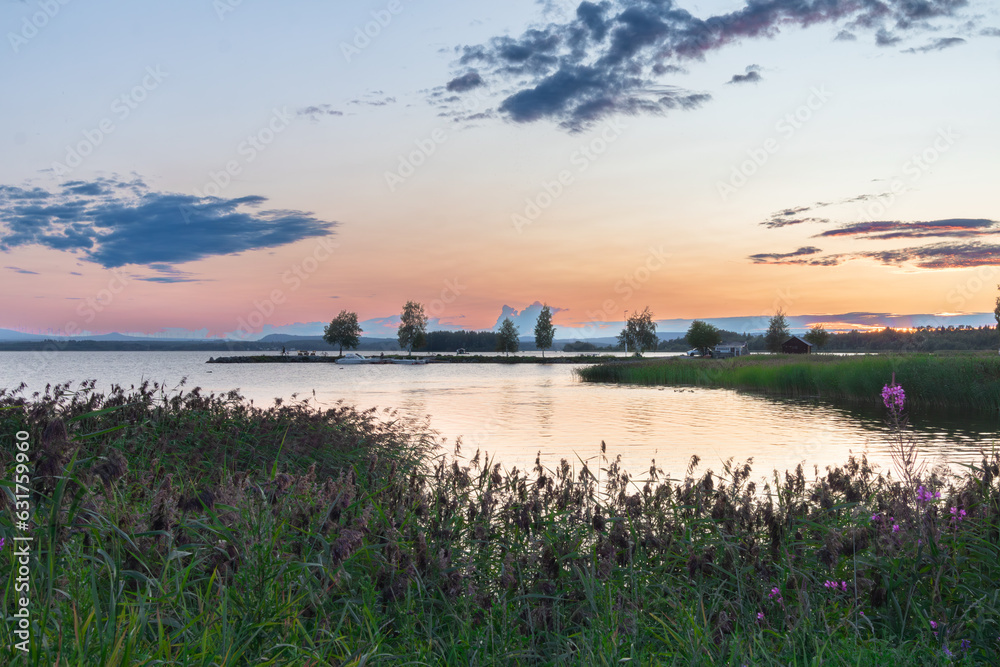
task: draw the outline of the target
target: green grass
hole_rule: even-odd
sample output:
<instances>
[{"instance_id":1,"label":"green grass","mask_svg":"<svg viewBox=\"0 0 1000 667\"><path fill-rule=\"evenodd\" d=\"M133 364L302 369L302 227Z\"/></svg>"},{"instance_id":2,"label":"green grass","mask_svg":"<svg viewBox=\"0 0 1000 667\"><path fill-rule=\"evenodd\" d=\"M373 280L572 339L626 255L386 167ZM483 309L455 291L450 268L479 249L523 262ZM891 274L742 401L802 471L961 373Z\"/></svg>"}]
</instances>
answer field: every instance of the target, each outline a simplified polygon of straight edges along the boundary
<instances>
[{"instance_id":1,"label":"green grass","mask_svg":"<svg viewBox=\"0 0 1000 667\"><path fill-rule=\"evenodd\" d=\"M578 369L578 374L585 381L653 385L686 385L729 388L787 396L808 396L863 405L879 405L881 388L893 378L906 390L907 405L917 409L936 408L965 411L996 412L1000 409L1000 359L997 355L977 354L936 355L928 354L886 354L857 356L813 355L755 355L721 360L677 358L604 364Z\"/></svg>"},{"instance_id":2,"label":"green grass","mask_svg":"<svg viewBox=\"0 0 1000 667\"><path fill-rule=\"evenodd\" d=\"M694 459L681 480L652 467L642 479L632 477L613 460L511 473L480 457L447 457L417 423L342 406L320 412L301 402L254 409L234 395L166 394L155 386L97 396L89 385L75 392L63 387L28 398L0 390L1 535L10 543L14 432L28 430L32 443L33 499L31 580L32 642L28 656L15 652L11 623L0 625L0 663L41 665L613 664L850 665L941 665L951 650L954 664L996 664L1000 635L1000 460L994 452L959 476L929 475L919 481L942 496L921 504L910 489L858 459L809 479L801 468L755 481L749 463L702 471ZM0 550L1 601L8 619L16 608L12 550ZM847 581L847 590L829 591L827 580ZM951 507L967 511L962 521L951 520Z\"/></svg>"}]
</instances>

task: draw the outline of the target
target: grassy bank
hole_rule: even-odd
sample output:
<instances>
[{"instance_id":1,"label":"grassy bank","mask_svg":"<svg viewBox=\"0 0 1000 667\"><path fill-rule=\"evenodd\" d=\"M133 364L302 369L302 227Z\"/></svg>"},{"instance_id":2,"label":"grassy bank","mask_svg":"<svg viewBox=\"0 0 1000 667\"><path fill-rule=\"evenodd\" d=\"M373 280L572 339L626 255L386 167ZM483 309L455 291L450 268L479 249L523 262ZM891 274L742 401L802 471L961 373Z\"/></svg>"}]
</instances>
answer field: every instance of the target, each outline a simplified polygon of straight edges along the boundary
<instances>
[{"instance_id":1,"label":"grassy bank","mask_svg":"<svg viewBox=\"0 0 1000 667\"><path fill-rule=\"evenodd\" d=\"M345 407L318 412L301 403L253 409L236 396L168 395L150 386L103 396L60 388L32 398L0 393L3 510L0 519L3 607L9 620L17 606L12 517L15 432L29 432L32 483L31 650L26 659L15 650L11 622L0 625L0 661L40 665L613 664L755 665L996 664L1000 632L1000 457L991 454L961 477L926 476L923 499L860 459L813 477L800 469L760 481L747 464L702 471L693 459L684 479L672 480L654 467L636 480L611 460L592 470L581 466L507 473L481 458L445 458L418 425Z\"/></svg>"},{"instance_id":2,"label":"grassy bank","mask_svg":"<svg viewBox=\"0 0 1000 667\"><path fill-rule=\"evenodd\" d=\"M1000 408L1000 358L995 354L893 354L844 357L832 355L755 355L721 360L676 358L599 365L581 369L577 372L584 381L655 385L687 385L729 388L789 396L811 396L866 405L879 405L881 388L895 375L897 382L905 387L909 404L916 408L945 408L957 410L997 412Z\"/></svg>"}]
</instances>

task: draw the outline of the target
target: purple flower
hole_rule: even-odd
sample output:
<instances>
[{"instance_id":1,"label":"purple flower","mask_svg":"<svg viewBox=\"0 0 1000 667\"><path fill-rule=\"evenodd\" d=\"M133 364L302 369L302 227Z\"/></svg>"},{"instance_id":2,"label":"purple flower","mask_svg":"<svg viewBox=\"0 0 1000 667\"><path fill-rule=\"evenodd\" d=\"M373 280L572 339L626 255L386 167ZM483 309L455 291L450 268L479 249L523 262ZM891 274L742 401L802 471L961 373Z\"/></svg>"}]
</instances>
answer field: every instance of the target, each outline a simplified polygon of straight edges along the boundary
<instances>
[{"instance_id":1,"label":"purple flower","mask_svg":"<svg viewBox=\"0 0 1000 667\"><path fill-rule=\"evenodd\" d=\"M897 384L883 386L882 395L884 406L894 412L903 410L905 401L905 393L902 387Z\"/></svg>"},{"instance_id":2,"label":"purple flower","mask_svg":"<svg viewBox=\"0 0 1000 667\"><path fill-rule=\"evenodd\" d=\"M967 651L971 646L971 642L967 639L963 639L961 643L961 648L963 651Z\"/></svg>"},{"instance_id":3,"label":"purple flower","mask_svg":"<svg viewBox=\"0 0 1000 667\"><path fill-rule=\"evenodd\" d=\"M898 533L900 529L900 527L898 524L894 524L892 528L893 533Z\"/></svg>"},{"instance_id":4,"label":"purple flower","mask_svg":"<svg viewBox=\"0 0 1000 667\"><path fill-rule=\"evenodd\" d=\"M931 620L930 623L931 628L936 630L938 627L937 621Z\"/></svg>"},{"instance_id":5,"label":"purple flower","mask_svg":"<svg viewBox=\"0 0 1000 667\"><path fill-rule=\"evenodd\" d=\"M871 516L871 521L876 522L882 521L881 520L881 515L877 513Z\"/></svg>"},{"instance_id":6,"label":"purple flower","mask_svg":"<svg viewBox=\"0 0 1000 667\"><path fill-rule=\"evenodd\" d=\"M965 510L957 507L950 507L951 520L954 522L959 522L963 521L967 514Z\"/></svg>"},{"instance_id":7,"label":"purple flower","mask_svg":"<svg viewBox=\"0 0 1000 667\"><path fill-rule=\"evenodd\" d=\"M944 654L947 658L951 658L955 656L954 655L946 646L943 650Z\"/></svg>"},{"instance_id":8,"label":"purple flower","mask_svg":"<svg viewBox=\"0 0 1000 667\"><path fill-rule=\"evenodd\" d=\"M923 503L931 502L929 501L940 498L940 492L932 492L921 485L917 490L917 500Z\"/></svg>"},{"instance_id":9,"label":"purple flower","mask_svg":"<svg viewBox=\"0 0 1000 667\"><path fill-rule=\"evenodd\" d=\"M764 621L765 617L764 613L762 611L757 613L757 618L758 622L760 622Z\"/></svg>"},{"instance_id":10,"label":"purple flower","mask_svg":"<svg viewBox=\"0 0 1000 667\"><path fill-rule=\"evenodd\" d=\"M0 550L2 550L4 546L5 542L5 538L0 537Z\"/></svg>"},{"instance_id":11,"label":"purple flower","mask_svg":"<svg viewBox=\"0 0 1000 667\"><path fill-rule=\"evenodd\" d=\"M841 587L843 592L847 592L848 588L847 582L846 581L842 581L841 583Z\"/></svg>"}]
</instances>

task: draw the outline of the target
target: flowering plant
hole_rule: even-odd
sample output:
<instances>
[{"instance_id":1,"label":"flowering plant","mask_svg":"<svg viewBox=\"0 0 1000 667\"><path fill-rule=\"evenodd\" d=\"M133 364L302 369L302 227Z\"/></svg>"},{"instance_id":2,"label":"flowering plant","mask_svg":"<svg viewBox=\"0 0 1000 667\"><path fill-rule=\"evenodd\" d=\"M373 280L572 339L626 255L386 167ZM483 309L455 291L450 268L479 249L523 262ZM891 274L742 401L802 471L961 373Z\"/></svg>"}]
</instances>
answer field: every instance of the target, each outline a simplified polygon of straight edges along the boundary
<instances>
[{"instance_id":1,"label":"flowering plant","mask_svg":"<svg viewBox=\"0 0 1000 667\"><path fill-rule=\"evenodd\" d=\"M901 411L905 403L905 392L902 386L894 383L889 385L884 386L881 394L885 407L894 411Z\"/></svg>"}]
</instances>

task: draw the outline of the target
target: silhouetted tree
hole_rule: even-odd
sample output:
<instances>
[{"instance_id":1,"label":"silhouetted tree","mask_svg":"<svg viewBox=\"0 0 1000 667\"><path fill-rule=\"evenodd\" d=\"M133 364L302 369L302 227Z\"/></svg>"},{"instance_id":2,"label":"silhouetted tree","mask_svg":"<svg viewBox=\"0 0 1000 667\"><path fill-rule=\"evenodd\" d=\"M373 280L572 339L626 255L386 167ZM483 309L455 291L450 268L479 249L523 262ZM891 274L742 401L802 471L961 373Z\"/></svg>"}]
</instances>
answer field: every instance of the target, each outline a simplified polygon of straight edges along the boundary
<instances>
[{"instance_id":1,"label":"silhouetted tree","mask_svg":"<svg viewBox=\"0 0 1000 667\"><path fill-rule=\"evenodd\" d=\"M343 348L353 349L357 348L360 342L360 336L363 332L359 325L356 313L343 310L324 328L323 340L332 346L339 346L339 356L342 356Z\"/></svg>"},{"instance_id":2,"label":"silhouetted tree","mask_svg":"<svg viewBox=\"0 0 1000 667\"><path fill-rule=\"evenodd\" d=\"M686 339L689 345L698 349L702 355L707 354L712 347L722 342L722 336L720 331L714 326L706 322L699 320L694 320L686 334Z\"/></svg>"},{"instance_id":3,"label":"silhouetted tree","mask_svg":"<svg viewBox=\"0 0 1000 667\"><path fill-rule=\"evenodd\" d=\"M779 308L774 316L771 317L768 329L765 335L765 345L768 350L776 353L781 352L781 344L790 337L789 328L783 309Z\"/></svg>"},{"instance_id":4,"label":"silhouetted tree","mask_svg":"<svg viewBox=\"0 0 1000 667\"><path fill-rule=\"evenodd\" d=\"M421 347L426 339L426 331L427 319L422 304L409 300L404 306L397 334L397 339L401 348L407 350L408 356L412 356L412 349Z\"/></svg>"},{"instance_id":5,"label":"silhouetted tree","mask_svg":"<svg viewBox=\"0 0 1000 667\"><path fill-rule=\"evenodd\" d=\"M534 331L536 347L542 351L542 355L544 358L544 351L552 347L555 331L551 321L552 317L551 309L546 305L544 305L537 319Z\"/></svg>"},{"instance_id":6,"label":"silhouetted tree","mask_svg":"<svg viewBox=\"0 0 1000 667\"><path fill-rule=\"evenodd\" d=\"M813 344L817 349L822 347L828 343L831 334L821 325L817 325L804 335L804 339L808 342Z\"/></svg>"},{"instance_id":7,"label":"silhouetted tree","mask_svg":"<svg viewBox=\"0 0 1000 667\"><path fill-rule=\"evenodd\" d=\"M637 356L640 356L642 351L651 350L656 350L659 341L656 335L656 325L652 318L652 314L648 306L640 313L635 313L627 319L626 326L618 337L618 342L627 348L634 349Z\"/></svg>"},{"instance_id":8,"label":"silhouetted tree","mask_svg":"<svg viewBox=\"0 0 1000 667\"><path fill-rule=\"evenodd\" d=\"M509 317L504 319L498 332L497 343L497 351L505 352L505 356L512 352L517 352L519 345L519 330Z\"/></svg>"}]
</instances>

